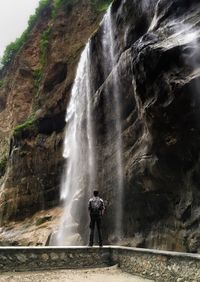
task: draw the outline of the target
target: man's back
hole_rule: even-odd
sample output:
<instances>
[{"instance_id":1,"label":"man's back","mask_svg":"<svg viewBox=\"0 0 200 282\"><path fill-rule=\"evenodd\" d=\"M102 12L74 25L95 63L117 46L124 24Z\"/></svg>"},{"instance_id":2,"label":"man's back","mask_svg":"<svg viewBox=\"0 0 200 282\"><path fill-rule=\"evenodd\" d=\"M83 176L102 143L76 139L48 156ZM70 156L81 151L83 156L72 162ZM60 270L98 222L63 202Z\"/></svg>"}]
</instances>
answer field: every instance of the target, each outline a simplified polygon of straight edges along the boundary
<instances>
[{"instance_id":1,"label":"man's back","mask_svg":"<svg viewBox=\"0 0 200 282\"><path fill-rule=\"evenodd\" d=\"M102 247L102 240L101 225L101 221L104 210L105 209L103 200L99 197L99 193L96 189L94 192L93 190L93 196L89 201L88 205L88 209L90 213L90 230L91 228L90 237L89 246L93 246L94 233L95 225L97 225L97 228L99 240L99 246Z\"/></svg>"},{"instance_id":2,"label":"man's back","mask_svg":"<svg viewBox=\"0 0 200 282\"><path fill-rule=\"evenodd\" d=\"M96 196L92 197L89 201L88 208L91 214L96 215L102 215L102 211L104 210L104 205L103 198L102 200L99 196Z\"/></svg>"}]
</instances>

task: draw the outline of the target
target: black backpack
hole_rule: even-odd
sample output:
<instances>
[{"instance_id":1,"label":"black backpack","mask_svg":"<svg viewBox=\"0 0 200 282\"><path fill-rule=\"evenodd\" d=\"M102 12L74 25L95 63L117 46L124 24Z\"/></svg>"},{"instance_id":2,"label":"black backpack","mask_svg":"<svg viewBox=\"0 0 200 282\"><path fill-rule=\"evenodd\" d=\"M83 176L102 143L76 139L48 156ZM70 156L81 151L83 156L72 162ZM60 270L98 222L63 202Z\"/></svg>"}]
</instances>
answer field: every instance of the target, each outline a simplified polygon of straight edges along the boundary
<instances>
[{"instance_id":1,"label":"black backpack","mask_svg":"<svg viewBox=\"0 0 200 282\"><path fill-rule=\"evenodd\" d=\"M99 215L102 210L102 201L99 197L95 197L91 199L90 202L90 209L91 213L95 215Z\"/></svg>"}]
</instances>

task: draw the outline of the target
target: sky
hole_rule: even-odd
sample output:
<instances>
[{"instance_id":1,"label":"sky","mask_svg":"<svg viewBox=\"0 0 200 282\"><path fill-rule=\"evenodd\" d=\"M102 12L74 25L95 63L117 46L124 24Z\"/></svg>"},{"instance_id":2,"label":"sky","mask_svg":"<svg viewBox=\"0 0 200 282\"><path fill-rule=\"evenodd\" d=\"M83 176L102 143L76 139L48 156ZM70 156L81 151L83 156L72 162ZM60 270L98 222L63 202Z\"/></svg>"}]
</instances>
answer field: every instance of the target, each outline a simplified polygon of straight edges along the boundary
<instances>
[{"instance_id":1,"label":"sky","mask_svg":"<svg viewBox=\"0 0 200 282\"><path fill-rule=\"evenodd\" d=\"M26 29L28 21L30 15L34 14L35 10L39 4L39 0L0 0L0 57L2 57L4 51L6 46L13 41L22 34L22 32Z\"/></svg>"}]
</instances>

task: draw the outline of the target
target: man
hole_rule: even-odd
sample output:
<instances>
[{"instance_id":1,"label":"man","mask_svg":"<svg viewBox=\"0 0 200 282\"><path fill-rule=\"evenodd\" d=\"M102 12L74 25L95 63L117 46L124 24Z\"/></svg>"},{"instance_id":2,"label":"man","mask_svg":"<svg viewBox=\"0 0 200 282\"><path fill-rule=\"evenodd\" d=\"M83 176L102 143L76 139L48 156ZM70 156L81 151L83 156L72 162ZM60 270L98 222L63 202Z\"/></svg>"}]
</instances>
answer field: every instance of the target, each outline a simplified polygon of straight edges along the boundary
<instances>
[{"instance_id":1,"label":"man","mask_svg":"<svg viewBox=\"0 0 200 282\"><path fill-rule=\"evenodd\" d=\"M99 197L99 192L95 190L93 193L93 198L90 199L88 205L88 209L90 213L90 229L91 229L90 233L90 237L89 246L93 246L94 235L95 225L96 223L97 227L98 234L99 240L99 246L102 247L102 240L101 223L102 215L103 215L105 208L103 200Z\"/></svg>"}]
</instances>

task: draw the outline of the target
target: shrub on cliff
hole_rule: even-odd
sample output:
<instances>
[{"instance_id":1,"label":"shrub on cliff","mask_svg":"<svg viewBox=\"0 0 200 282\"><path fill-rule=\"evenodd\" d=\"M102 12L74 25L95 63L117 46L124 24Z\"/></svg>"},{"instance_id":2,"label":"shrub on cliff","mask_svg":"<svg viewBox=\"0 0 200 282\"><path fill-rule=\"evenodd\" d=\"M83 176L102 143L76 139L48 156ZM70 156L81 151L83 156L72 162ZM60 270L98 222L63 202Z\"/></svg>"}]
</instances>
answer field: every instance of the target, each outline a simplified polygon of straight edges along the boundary
<instances>
[{"instance_id":1,"label":"shrub on cliff","mask_svg":"<svg viewBox=\"0 0 200 282\"><path fill-rule=\"evenodd\" d=\"M108 8L112 1L113 0L91 0L91 2L97 12L105 12Z\"/></svg>"},{"instance_id":2,"label":"shrub on cliff","mask_svg":"<svg viewBox=\"0 0 200 282\"><path fill-rule=\"evenodd\" d=\"M51 33L51 29L50 27L48 28L42 33L40 43L40 62L42 66L45 64L46 56L49 43L49 38Z\"/></svg>"},{"instance_id":3,"label":"shrub on cliff","mask_svg":"<svg viewBox=\"0 0 200 282\"><path fill-rule=\"evenodd\" d=\"M7 66L12 60L16 54L27 40L28 37L32 29L36 23L43 10L49 5L50 5L51 1L49 0L40 0L39 5L35 12L35 14L30 16L27 29L22 33L22 35L13 42L10 43L6 48L4 52L3 59L2 57L1 63L3 66Z\"/></svg>"},{"instance_id":4,"label":"shrub on cliff","mask_svg":"<svg viewBox=\"0 0 200 282\"><path fill-rule=\"evenodd\" d=\"M73 5L77 3L79 1L77 0L54 0L54 7L52 13L52 18L56 18L58 10L62 7L65 10L70 11Z\"/></svg>"},{"instance_id":5,"label":"shrub on cliff","mask_svg":"<svg viewBox=\"0 0 200 282\"><path fill-rule=\"evenodd\" d=\"M5 80L1 79L3 80L0 80L0 88L4 87L5 83Z\"/></svg>"},{"instance_id":6,"label":"shrub on cliff","mask_svg":"<svg viewBox=\"0 0 200 282\"><path fill-rule=\"evenodd\" d=\"M25 133L29 131L30 131L30 132L34 130L36 122L36 120L35 116L33 116L29 117L26 121L23 122L25 123L18 124L13 130L13 135L14 137L18 137L22 135L24 133L26 135Z\"/></svg>"}]
</instances>

